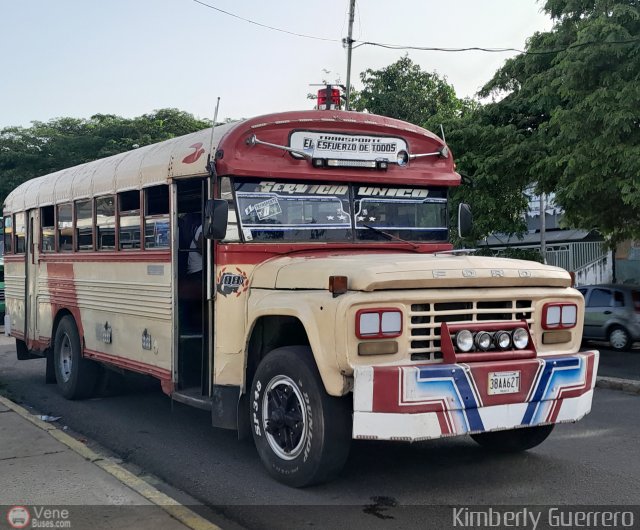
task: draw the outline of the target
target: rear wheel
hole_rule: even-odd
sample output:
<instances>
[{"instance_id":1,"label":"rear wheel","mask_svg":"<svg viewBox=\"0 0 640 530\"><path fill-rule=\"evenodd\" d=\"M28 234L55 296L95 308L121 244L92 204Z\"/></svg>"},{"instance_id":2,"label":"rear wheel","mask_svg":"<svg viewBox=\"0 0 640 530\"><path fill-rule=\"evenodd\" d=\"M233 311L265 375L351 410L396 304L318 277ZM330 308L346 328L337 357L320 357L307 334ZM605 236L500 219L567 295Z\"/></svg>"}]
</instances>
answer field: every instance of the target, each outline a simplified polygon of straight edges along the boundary
<instances>
[{"instance_id":1,"label":"rear wheel","mask_svg":"<svg viewBox=\"0 0 640 530\"><path fill-rule=\"evenodd\" d=\"M546 425L514 429L474 434L470 435L475 442L488 449L499 452L519 452L527 450L537 446L543 442L551 433L555 424Z\"/></svg>"},{"instance_id":2,"label":"rear wheel","mask_svg":"<svg viewBox=\"0 0 640 530\"><path fill-rule=\"evenodd\" d=\"M624 328L620 326L615 326L609 330L608 335L608 340L610 344L611 348L617 351L623 351L628 349L631 345L631 337L628 331Z\"/></svg>"},{"instance_id":3,"label":"rear wheel","mask_svg":"<svg viewBox=\"0 0 640 530\"><path fill-rule=\"evenodd\" d=\"M329 396L325 391L312 354L308 347L282 347L271 352L260 362L253 381L250 399L250 419L254 440L260 457L270 474L281 482L294 487L301 487L326 481L337 475L347 459L351 438L351 408L349 399Z\"/></svg>"},{"instance_id":4,"label":"rear wheel","mask_svg":"<svg viewBox=\"0 0 640 530\"><path fill-rule=\"evenodd\" d=\"M56 330L54 342L54 365L57 384L63 396L68 399L79 399L89 397L93 394L98 374L98 364L82 357L80 337L74 319L68 315L62 318Z\"/></svg>"}]
</instances>

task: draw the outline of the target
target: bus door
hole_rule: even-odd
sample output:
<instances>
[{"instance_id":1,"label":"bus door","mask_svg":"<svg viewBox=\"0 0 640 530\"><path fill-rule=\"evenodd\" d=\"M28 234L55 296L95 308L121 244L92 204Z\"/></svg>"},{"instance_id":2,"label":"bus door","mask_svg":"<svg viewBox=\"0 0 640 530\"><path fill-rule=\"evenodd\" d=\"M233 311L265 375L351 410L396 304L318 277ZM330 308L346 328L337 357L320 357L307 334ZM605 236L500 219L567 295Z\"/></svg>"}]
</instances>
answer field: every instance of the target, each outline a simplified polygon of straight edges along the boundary
<instances>
[{"instance_id":1,"label":"bus door","mask_svg":"<svg viewBox=\"0 0 640 530\"><path fill-rule=\"evenodd\" d=\"M191 179L176 182L176 224L178 231L176 246L176 270L177 327L176 355L174 359L174 373L177 372L177 388L173 398L203 408L210 408L210 369L208 341L209 333L208 324L210 320L208 316L205 276L207 259L207 240L202 237L203 213L207 193L208 179Z\"/></svg>"},{"instance_id":2,"label":"bus door","mask_svg":"<svg viewBox=\"0 0 640 530\"><path fill-rule=\"evenodd\" d=\"M37 312L38 308L37 291L39 263L39 243L38 239L39 229L39 209L32 209L27 214L27 233L25 255L26 260L25 267L25 306L25 341L30 349L34 347L34 343L39 337L38 331Z\"/></svg>"}]
</instances>

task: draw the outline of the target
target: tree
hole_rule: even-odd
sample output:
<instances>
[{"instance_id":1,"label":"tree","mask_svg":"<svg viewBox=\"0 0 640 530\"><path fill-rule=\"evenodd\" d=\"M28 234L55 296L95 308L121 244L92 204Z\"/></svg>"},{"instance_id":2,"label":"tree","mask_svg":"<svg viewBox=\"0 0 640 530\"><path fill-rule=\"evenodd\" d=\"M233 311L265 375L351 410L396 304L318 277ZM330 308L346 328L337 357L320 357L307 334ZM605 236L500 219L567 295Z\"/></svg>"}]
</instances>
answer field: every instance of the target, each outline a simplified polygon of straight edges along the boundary
<instances>
[{"instance_id":1,"label":"tree","mask_svg":"<svg viewBox=\"0 0 640 530\"><path fill-rule=\"evenodd\" d=\"M0 199L2 202L10 191L23 182L32 178L89 161L105 157L209 127L211 123L194 118L191 114L175 109L160 109L152 113L129 119L111 115L96 114L89 119L59 118L45 122L34 121L30 127L6 127L0 131Z\"/></svg>"},{"instance_id":2,"label":"tree","mask_svg":"<svg viewBox=\"0 0 640 530\"><path fill-rule=\"evenodd\" d=\"M574 226L589 229L597 228L614 243L622 239L640 236L640 72L640 7L637 0L547 0L543 9L554 19L552 31L535 34L529 39L525 54L509 59L482 90L480 95L504 97L499 101L485 107L486 117L499 126L512 125L524 139L512 153L518 158L517 171L537 183L542 191L556 191L556 201L564 208L567 221Z\"/></svg>"},{"instance_id":3,"label":"tree","mask_svg":"<svg viewBox=\"0 0 640 530\"><path fill-rule=\"evenodd\" d=\"M380 70L367 69L359 75L364 88L354 93L352 106L354 110L364 111L396 118L419 125L423 124L435 114L453 116L461 109L462 103L456 96L454 88L436 73L425 72L407 56Z\"/></svg>"},{"instance_id":4,"label":"tree","mask_svg":"<svg viewBox=\"0 0 640 530\"><path fill-rule=\"evenodd\" d=\"M511 234L523 232L526 228L523 214L527 207L527 201L522 192L529 180L514 172L515 159L511 156L515 145L524 140L513 126L496 126L484 115L482 106L475 100L458 98L453 87L435 73L424 72L406 56L381 70L367 70L359 75L365 87L354 95L354 108L411 122L438 133L442 124L446 133L446 140L455 156L458 170L465 178L465 183L451 194L454 215L457 203L463 201L471 204L475 219L472 239L478 240L495 231Z\"/></svg>"}]
</instances>

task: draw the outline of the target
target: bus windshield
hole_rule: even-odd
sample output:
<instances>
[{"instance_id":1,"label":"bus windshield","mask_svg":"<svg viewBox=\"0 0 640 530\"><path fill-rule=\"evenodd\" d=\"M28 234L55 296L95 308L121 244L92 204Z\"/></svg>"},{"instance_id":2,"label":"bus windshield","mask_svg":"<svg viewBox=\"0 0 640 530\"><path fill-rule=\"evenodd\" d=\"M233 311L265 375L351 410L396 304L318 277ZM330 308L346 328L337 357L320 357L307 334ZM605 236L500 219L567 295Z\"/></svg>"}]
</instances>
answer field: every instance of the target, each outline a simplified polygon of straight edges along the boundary
<instances>
[{"instance_id":1,"label":"bus windshield","mask_svg":"<svg viewBox=\"0 0 640 530\"><path fill-rule=\"evenodd\" d=\"M236 179L233 186L240 228L244 241L250 242L283 241L291 242L320 241L389 241L389 235L416 242L447 241L447 189L438 187L418 188L375 186L358 184L295 182L289 181L263 181Z\"/></svg>"}]
</instances>

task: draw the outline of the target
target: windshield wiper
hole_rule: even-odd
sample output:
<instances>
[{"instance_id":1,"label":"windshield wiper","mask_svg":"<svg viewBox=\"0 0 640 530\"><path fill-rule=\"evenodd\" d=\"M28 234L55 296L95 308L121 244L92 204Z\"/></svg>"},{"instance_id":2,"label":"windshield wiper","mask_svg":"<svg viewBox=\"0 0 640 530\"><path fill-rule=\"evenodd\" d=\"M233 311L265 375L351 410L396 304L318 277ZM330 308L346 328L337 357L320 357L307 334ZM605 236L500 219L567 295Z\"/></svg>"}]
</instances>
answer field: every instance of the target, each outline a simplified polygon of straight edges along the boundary
<instances>
[{"instance_id":1,"label":"windshield wiper","mask_svg":"<svg viewBox=\"0 0 640 530\"><path fill-rule=\"evenodd\" d=\"M378 228L365 223L360 224L362 225L357 225L356 228L359 226L363 226L371 230L384 236L390 240L395 240L411 245L415 250L420 249L420 246L415 243L393 235Z\"/></svg>"}]
</instances>

